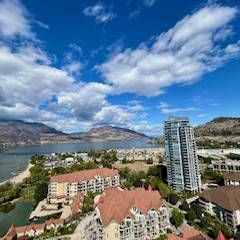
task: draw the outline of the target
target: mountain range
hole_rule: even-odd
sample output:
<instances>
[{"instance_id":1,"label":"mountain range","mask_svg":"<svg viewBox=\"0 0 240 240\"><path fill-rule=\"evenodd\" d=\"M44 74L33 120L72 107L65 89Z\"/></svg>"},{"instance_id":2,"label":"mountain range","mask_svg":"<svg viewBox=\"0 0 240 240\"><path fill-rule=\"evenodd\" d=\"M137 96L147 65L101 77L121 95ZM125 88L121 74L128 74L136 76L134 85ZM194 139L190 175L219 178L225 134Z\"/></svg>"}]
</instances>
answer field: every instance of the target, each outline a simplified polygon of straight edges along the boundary
<instances>
[{"instance_id":1,"label":"mountain range","mask_svg":"<svg viewBox=\"0 0 240 240\"><path fill-rule=\"evenodd\" d=\"M216 118L209 122L205 124L199 126L195 128L195 135L198 141L210 140L213 141L222 143L225 142L236 142L234 143L240 142L240 118L234 117L218 117L220 118Z\"/></svg>"},{"instance_id":2,"label":"mountain range","mask_svg":"<svg viewBox=\"0 0 240 240\"><path fill-rule=\"evenodd\" d=\"M27 144L60 143L90 141L96 142L97 141L119 140L142 139L150 139L149 137L141 133L124 128L109 126L94 128L86 132L74 133L68 134L57 130L41 123L30 122L26 122L19 120L0 120L0 144ZM240 118L222 117L214 119L211 121L199 126L195 127L195 135L198 142L206 141L225 142L240 142Z\"/></svg>"},{"instance_id":3,"label":"mountain range","mask_svg":"<svg viewBox=\"0 0 240 240\"><path fill-rule=\"evenodd\" d=\"M110 126L106 126L92 129L86 132L68 134L57 130L46 125L41 123L29 122L22 121L18 120L0 120L0 144L13 144L11 145L20 144L28 144L61 143L71 142L92 141L98 141L119 140L123 140L138 139L149 138L145 135L135 131L123 128Z\"/></svg>"}]
</instances>

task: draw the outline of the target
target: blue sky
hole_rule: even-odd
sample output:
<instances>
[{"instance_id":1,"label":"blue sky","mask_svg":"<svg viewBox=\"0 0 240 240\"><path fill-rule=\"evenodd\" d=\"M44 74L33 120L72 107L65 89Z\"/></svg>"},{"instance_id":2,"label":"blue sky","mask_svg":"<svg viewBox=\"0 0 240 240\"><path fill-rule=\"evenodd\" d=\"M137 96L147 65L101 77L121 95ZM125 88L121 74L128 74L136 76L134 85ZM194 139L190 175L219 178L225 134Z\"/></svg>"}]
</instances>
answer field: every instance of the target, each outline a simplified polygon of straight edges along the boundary
<instances>
[{"instance_id":1,"label":"blue sky","mask_svg":"<svg viewBox=\"0 0 240 240\"><path fill-rule=\"evenodd\" d=\"M220 116L239 116L240 64L240 34L239 1L235 0L215 1L196 1L170 0L80 1L62 1L52 0L45 4L41 1L0 0L0 118L42 122L65 132L84 131L95 126L110 125L130 128L154 136L161 134L163 121L170 115L188 116L195 126Z\"/></svg>"}]
</instances>

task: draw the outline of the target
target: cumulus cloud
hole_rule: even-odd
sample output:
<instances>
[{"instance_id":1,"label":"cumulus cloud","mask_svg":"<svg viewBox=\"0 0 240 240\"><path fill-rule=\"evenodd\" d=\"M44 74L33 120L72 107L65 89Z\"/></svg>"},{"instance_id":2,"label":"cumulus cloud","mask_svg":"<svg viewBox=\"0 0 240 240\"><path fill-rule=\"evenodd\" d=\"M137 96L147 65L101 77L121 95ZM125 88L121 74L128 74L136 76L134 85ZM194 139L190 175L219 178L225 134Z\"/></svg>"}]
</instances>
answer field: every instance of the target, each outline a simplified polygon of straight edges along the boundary
<instances>
[{"instance_id":1,"label":"cumulus cloud","mask_svg":"<svg viewBox=\"0 0 240 240\"><path fill-rule=\"evenodd\" d=\"M0 3L0 35L4 36L5 37L12 37L19 36L23 37L32 38L34 35L31 30L31 26L30 22L27 17L28 16L27 12L23 6L22 6L18 0L2 0Z\"/></svg>"},{"instance_id":2,"label":"cumulus cloud","mask_svg":"<svg viewBox=\"0 0 240 240\"><path fill-rule=\"evenodd\" d=\"M96 5L86 7L83 11L83 14L89 17L94 17L96 21L96 22L100 23L104 23L108 22L114 18L115 16L115 15L111 10L101 3L94 4Z\"/></svg>"},{"instance_id":3,"label":"cumulus cloud","mask_svg":"<svg viewBox=\"0 0 240 240\"><path fill-rule=\"evenodd\" d=\"M204 74L212 71L219 67L228 60L239 55L239 44L226 45L224 41L231 33L231 27L230 23L237 14L237 9L233 7L228 7L217 5L209 5L185 17L167 32L161 34L156 38L150 47L143 43L136 49L127 49L111 57L104 63L98 67L106 82L114 87L116 92L128 92L148 96L155 96L161 94L168 87L175 84L190 84L197 80ZM218 37L222 34L223 28L225 32L225 38Z\"/></svg>"},{"instance_id":4,"label":"cumulus cloud","mask_svg":"<svg viewBox=\"0 0 240 240\"><path fill-rule=\"evenodd\" d=\"M134 115L132 112L141 106L136 103L131 103L129 107L111 105L107 100L107 96L112 93L112 87L105 84L94 82L85 83L81 81L77 81L65 69L58 69L49 65L51 61L47 61L48 57L42 50L39 54L38 49L30 48L25 49L23 48L15 51L3 45L0 49L0 80L1 84L0 93L0 106L1 118L21 119L39 121L45 122L55 126L59 123L58 129L63 125L62 121L68 122L68 119L72 119L72 122L82 122L84 124L88 123L94 125L101 124L107 124L120 125L133 119Z\"/></svg>"}]
</instances>

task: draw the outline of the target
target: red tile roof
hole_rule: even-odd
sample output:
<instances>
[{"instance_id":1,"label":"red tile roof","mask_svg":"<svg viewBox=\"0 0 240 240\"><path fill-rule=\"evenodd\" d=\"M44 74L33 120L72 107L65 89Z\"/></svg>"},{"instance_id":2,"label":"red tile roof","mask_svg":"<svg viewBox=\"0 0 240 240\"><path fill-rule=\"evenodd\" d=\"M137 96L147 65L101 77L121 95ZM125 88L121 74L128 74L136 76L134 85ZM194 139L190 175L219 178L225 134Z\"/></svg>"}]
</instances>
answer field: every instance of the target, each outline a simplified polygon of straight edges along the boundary
<instances>
[{"instance_id":1,"label":"red tile roof","mask_svg":"<svg viewBox=\"0 0 240 240\"><path fill-rule=\"evenodd\" d=\"M99 200L97 204L100 214L103 226L107 226L111 221L115 221L120 224L122 220L128 216L131 217L133 216L130 211L134 206L142 212L145 213L152 208L157 209L164 205L165 201L161 197L158 191L146 191L145 189L125 190L118 188L111 188L104 191Z\"/></svg>"},{"instance_id":2,"label":"red tile roof","mask_svg":"<svg viewBox=\"0 0 240 240\"><path fill-rule=\"evenodd\" d=\"M186 240L182 238L182 237L174 235L175 234L168 234L168 238L166 239L171 240Z\"/></svg>"},{"instance_id":3,"label":"red tile roof","mask_svg":"<svg viewBox=\"0 0 240 240\"><path fill-rule=\"evenodd\" d=\"M104 168L100 168L96 169L84 170L71 173L56 175L52 176L50 180L52 182L76 182L93 179L94 177L99 175L100 176L105 178L108 177L113 177L116 175L118 175L118 170L114 169Z\"/></svg>"},{"instance_id":4,"label":"red tile roof","mask_svg":"<svg viewBox=\"0 0 240 240\"><path fill-rule=\"evenodd\" d=\"M81 212L82 212L83 203L84 195L81 193L79 193L73 197L73 201L71 205L72 216L73 215L75 215Z\"/></svg>"},{"instance_id":5,"label":"red tile roof","mask_svg":"<svg viewBox=\"0 0 240 240\"><path fill-rule=\"evenodd\" d=\"M64 224L64 219L51 219L46 221L45 222L46 226L51 225L60 225Z\"/></svg>"},{"instance_id":6,"label":"red tile roof","mask_svg":"<svg viewBox=\"0 0 240 240\"><path fill-rule=\"evenodd\" d=\"M181 232L184 239L191 240L206 240L210 239L210 238L202 233L198 230L188 225L189 226L185 226L180 229Z\"/></svg>"},{"instance_id":7,"label":"red tile roof","mask_svg":"<svg viewBox=\"0 0 240 240\"><path fill-rule=\"evenodd\" d=\"M202 233L196 229L190 226L185 226L180 229L181 234L179 236L172 234L168 234L168 240L210 240L210 238Z\"/></svg>"},{"instance_id":8,"label":"red tile roof","mask_svg":"<svg viewBox=\"0 0 240 240\"><path fill-rule=\"evenodd\" d=\"M30 231L43 230L45 229L45 223L37 224L33 223L33 224L17 227L15 227L17 234L26 234Z\"/></svg>"},{"instance_id":9,"label":"red tile roof","mask_svg":"<svg viewBox=\"0 0 240 240\"><path fill-rule=\"evenodd\" d=\"M226 240L226 239L221 231L218 232L217 240Z\"/></svg>"},{"instance_id":10,"label":"red tile roof","mask_svg":"<svg viewBox=\"0 0 240 240\"><path fill-rule=\"evenodd\" d=\"M3 238L5 240L11 239L10 240L17 235L16 229L14 225L12 224L7 233Z\"/></svg>"}]
</instances>

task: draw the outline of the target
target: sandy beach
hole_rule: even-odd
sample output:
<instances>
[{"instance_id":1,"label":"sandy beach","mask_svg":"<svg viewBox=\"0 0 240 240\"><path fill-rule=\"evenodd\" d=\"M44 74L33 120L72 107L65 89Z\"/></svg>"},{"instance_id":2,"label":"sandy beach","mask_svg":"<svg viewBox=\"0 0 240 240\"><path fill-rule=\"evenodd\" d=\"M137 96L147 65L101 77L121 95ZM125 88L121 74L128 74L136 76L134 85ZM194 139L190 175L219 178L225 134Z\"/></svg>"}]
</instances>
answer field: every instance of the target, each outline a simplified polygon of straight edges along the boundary
<instances>
[{"instance_id":1,"label":"sandy beach","mask_svg":"<svg viewBox=\"0 0 240 240\"><path fill-rule=\"evenodd\" d=\"M6 182L10 182L15 184L20 183L26 178L30 176L30 168L34 165L29 162L27 168L22 172L17 175L2 182L0 182L0 186L6 183Z\"/></svg>"}]
</instances>

